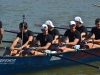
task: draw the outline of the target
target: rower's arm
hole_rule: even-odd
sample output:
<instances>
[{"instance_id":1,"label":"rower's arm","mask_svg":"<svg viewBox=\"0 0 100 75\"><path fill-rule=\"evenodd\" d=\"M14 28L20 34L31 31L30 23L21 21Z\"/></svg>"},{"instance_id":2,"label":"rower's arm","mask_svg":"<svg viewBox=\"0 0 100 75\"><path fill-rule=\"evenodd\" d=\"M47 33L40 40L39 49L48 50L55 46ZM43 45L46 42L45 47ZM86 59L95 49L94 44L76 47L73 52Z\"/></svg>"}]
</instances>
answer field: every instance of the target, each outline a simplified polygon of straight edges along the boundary
<instances>
[{"instance_id":1,"label":"rower's arm","mask_svg":"<svg viewBox=\"0 0 100 75\"><path fill-rule=\"evenodd\" d=\"M88 40L90 38L92 38L90 37L94 34L90 32L86 37L85 40Z\"/></svg>"},{"instance_id":2,"label":"rower's arm","mask_svg":"<svg viewBox=\"0 0 100 75\"><path fill-rule=\"evenodd\" d=\"M55 31L54 36L55 34L54 39L55 40L57 40L58 39L60 34L58 30L56 28Z\"/></svg>"},{"instance_id":3,"label":"rower's arm","mask_svg":"<svg viewBox=\"0 0 100 75\"><path fill-rule=\"evenodd\" d=\"M28 40L22 47L22 48L27 46L30 42L32 42L34 38L32 37L34 36L29 36Z\"/></svg>"},{"instance_id":4,"label":"rower's arm","mask_svg":"<svg viewBox=\"0 0 100 75\"><path fill-rule=\"evenodd\" d=\"M91 43L95 43L100 44L100 39L97 40L93 39L88 41Z\"/></svg>"},{"instance_id":5,"label":"rower's arm","mask_svg":"<svg viewBox=\"0 0 100 75\"><path fill-rule=\"evenodd\" d=\"M67 45L72 45L70 46L76 45L79 41L79 39L78 38L74 38L76 39L72 42L68 42Z\"/></svg>"},{"instance_id":6,"label":"rower's arm","mask_svg":"<svg viewBox=\"0 0 100 75\"><path fill-rule=\"evenodd\" d=\"M62 36L59 40L59 42L61 42L65 41L66 37L67 36Z\"/></svg>"},{"instance_id":7,"label":"rower's arm","mask_svg":"<svg viewBox=\"0 0 100 75\"><path fill-rule=\"evenodd\" d=\"M81 38L87 35L86 34L85 32L84 32L81 33Z\"/></svg>"},{"instance_id":8,"label":"rower's arm","mask_svg":"<svg viewBox=\"0 0 100 75\"><path fill-rule=\"evenodd\" d=\"M16 38L13 42L11 46L11 47L15 47L18 41L19 41L19 37L16 37Z\"/></svg>"},{"instance_id":9,"label":"rower's arm","mask_svg":"<svg viewBox=\"0 0 100 75\"><path fill-rule=\"evenodd\" d=\"M33 42L33 46L39 41L35 39Z\"/></svg>"},{"instance_id":10,"label":"rower's arm","mask_svg":"<svg viewBox=\"0 0 100 75\"><path fill-rule=\"evenodd\" d=\"M81 34L81 40L82 42L85 38L86 34L87 33L83 32Z\"/></svg>"},{"instance_id":11,"label":"rower's arm","mask_svg":"<svg viewBox=\"0 0 100 75\"><path fill-rule=\"evenodd\" d=\"M2 28L2 22L0 20L0 44L1 42L3 37L4 31Z\"/></svg>"},{"instance_id":12,"label":"rower's arm","mask_svg":"<svg viewBox=\"0 0 100 75\"><path fill-rule=\"evenodd\" d=\"M53 38L52 44L53 44L58 40L59 36L60 35L55 35L54 40Z\"/></svg>"},{"instance_id":13,"label":"rower's arm","mask_svg":"<svg viewBox=\"0 0 100 75\"><path fill-rule=\"evenodd\" d=\"M39 47L38 46L37 50L45 50L49 48L51 44L49 41L45 46Z\"/></svg>"},{"instance_id":14,"label":"rower's arm","mask_svg":"<svg viewBox=\"0 0 100 75\"><path fill-rule=\"evenodd\" d=\"M1 27L0 29L0 33L1 35L0 40L2 40L4 33L4 31Z\"/></svg>"}]
</instances>

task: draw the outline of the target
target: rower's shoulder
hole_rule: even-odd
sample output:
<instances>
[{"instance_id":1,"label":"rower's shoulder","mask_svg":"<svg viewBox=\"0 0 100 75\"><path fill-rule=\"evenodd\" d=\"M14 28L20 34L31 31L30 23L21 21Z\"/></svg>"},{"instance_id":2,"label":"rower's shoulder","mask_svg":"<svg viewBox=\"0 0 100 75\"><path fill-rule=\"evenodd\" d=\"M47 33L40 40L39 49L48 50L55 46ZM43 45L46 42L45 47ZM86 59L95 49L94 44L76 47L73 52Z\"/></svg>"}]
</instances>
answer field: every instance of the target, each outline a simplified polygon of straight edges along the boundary
<instances>
[{"instance_id":1,"label":"rower's shoulder","mask_svg":"<svg viewBox=\"0 0 100 75\"><path fill-rule=\"evenodd\" d=\"M53 31L54 32L60 31L59 30L54 28Z\"/></svg>"},{"instance_id":2,"label":"rower's shoulder","mask_svg":"<svg viewBox=\"0 0 100 75\"><path fill-rule=\"evenodd\" d=\"M82 27L86 28L86 26L82 25Z\"/></svg>"},{"instance_id":3,"label":"rower's shoulder","mask_svg":"<svg viewBox=\"0 0 100 75\"><path fill-rule=\"evenodd\" d=\"M70 29L66 29L66 31L70 31Z\"/></svg>"},{"instance_id":4,"label":"rower's shoulder","mask_svg":"<svg viewBox=\"0 0 100 75\"><path fill-rule=\"evenodd\" d=\"M97 29L97 27L92 27L92 29Z\"/></svg>"},{"instance_id":5,"label":"rower's shoulder","mask_svg":"<svg viewBox=\"0 0 100 75\"><path fill-rule=\"evenodd\" d=\"M58 31L58 29L55 28L53 29Z\"/></svg>"},{"instance_id":6,"label":"rower's shoulder","mask_svg":"<svg viewBox=\"0 0 100 75\"><path fill-rule=\"evenodd\" d=\"M28 32L32 32L34 31L28 30Z\"/></svg>"},{"instance_id":7,"label":"rower's shoulder","mask_svg":"<svg viewBox=\"0 0 100 75\"><path fill-rule=\"evenodd\" d=\"M74 32L79 34L81 33L77 30Z\"/></svg>"},{"instance_id":8,"label":"rower's shoulder","mask_svg":"<svg viewBox=\"0 0 100 75\"><path fill-rule=\"evenodd\" d=\"M46 36L52 37L52 35L48 33L48 35Z\"/></svg>"}]
</instances>

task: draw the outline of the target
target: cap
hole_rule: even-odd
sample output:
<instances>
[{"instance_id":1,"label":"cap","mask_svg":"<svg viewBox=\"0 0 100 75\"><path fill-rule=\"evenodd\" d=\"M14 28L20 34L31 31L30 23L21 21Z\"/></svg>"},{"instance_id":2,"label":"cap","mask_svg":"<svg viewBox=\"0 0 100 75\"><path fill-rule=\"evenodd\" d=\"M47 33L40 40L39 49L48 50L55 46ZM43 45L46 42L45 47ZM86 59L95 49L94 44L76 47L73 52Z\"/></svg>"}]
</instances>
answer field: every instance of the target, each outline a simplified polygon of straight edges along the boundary
<instances>
[{"instance_id":1,"label":"cap","mask_svg":"<svg viewBox=\"0 0 100 75\"><path fill-rule=\"evenodd\" d=\"M70 24L68 25L74 25L72 24L76 25L75 21L70 21Z\"/></svg>"},{"instance_id":2,"label":"cap","mask_svg":"<svg viewBox=\"0 0 100 75\"><path fill-rule=\"evenodd\" d=\"M53 27L54 27L53 23L51 22L53 21L47 20L45 23L45 24L50 26Z\"/></svg>"},{"instance_id":3,"label":"cap","mask_svg":"<svg viewBox=\"0 0 100 75\"><path fill-rule=\"evenodd\" d=\"M81 17L77 16L77 18L76 16L74 20L79 22L82 23L84 22L82 21Z\"/></svg>"},{"instance_id":4,"label":"cap","mask_svg":"<svg viewBox=\"0 0 100 75\"><path fill-rule=\"evenodd\" d=\"M41 29L44 29L49 27L45 24L42 24Z\"/></svg>"}]
</instances>

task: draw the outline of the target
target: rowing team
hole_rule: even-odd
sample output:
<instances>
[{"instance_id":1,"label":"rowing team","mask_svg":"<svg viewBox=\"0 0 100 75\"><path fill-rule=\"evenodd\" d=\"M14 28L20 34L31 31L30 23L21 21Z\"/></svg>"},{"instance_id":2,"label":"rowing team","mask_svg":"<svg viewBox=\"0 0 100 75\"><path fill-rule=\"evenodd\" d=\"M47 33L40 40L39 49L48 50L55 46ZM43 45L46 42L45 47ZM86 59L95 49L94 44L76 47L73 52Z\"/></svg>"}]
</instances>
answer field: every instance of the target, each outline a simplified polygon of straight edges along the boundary
<instances>
[{"instance_id":1,"label":"rowing team","mask_svg":"<svg viewBox=\"0 0 100 75\"><path fill-rule=\"evenodd\" d=\"M95 21L95 27L92 28L89 34L87 34L87 30L85 26L83 26L83 22L81 18L82 17L76 16L74 20L75 21L70 21L69 25L69 29L66 30L63 36L60 37L60 34L58 30L54 28L54 26L52 22L53 21L47 20L44 25L43 23L41 26L41 31L43 32L39 34L35 37L37 38L34 38L33 32L29 30L28 29L28 24L25 22L21 22L19 25L20 33L17 34L17 36L13 42L11 46L8 54L6 55L13 56L11 55L18 56L22 55L24 56L33 55L44 54L40 51L50 50L58 52L64 52L75 51L77 49L88 49L98 47L100 46L99 44L100 42L100 18L97 18ZM22 46L18 48L14 48L19 40L20 40L21 37L22 41Z\"/></svg>"}]
</instances>

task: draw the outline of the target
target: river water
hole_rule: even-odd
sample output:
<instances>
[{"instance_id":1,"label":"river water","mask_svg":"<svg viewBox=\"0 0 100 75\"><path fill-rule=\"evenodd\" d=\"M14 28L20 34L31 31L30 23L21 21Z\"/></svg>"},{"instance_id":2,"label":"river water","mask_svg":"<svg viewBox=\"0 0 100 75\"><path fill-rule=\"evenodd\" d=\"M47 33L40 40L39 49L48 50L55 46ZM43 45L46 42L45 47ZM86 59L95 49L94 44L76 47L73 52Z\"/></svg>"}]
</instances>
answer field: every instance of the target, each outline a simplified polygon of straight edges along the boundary
<instances>
[{"instance_id":1,"label":"river water","mask_svg":"<svg viewBox=\"0 0 100 75\"><path fill-rule=\"evenodd\" d=\"M6 30L18 30L19 23L23 21L23 15L26 15L25 21L27 22L29 26L28 28L33 31L38 32L36 31L41 32L40 28L33 25L36 24L41 24L45 23L46 20L53 20L51 21L55 24L53 25L60 27L62 25L68 25L70 20L73 20L75 16L79 16L81 17L83 21L85 26L94 26L94 23L95 19L100 17L100 8L99 6L95 6L92 4L100 4L100 0L0 0L0 20L1 20L3 24L3 28ZM75 65L77 66L65 67L57 67L40 71L38 71L32 72L34 71L18 74L16 75L24 75L26 74L31 75L35 74L33 75L100 75L100 71L96 69L87 66L81 65ZM9 40L13 41L16 36L16 34L9 33L5 32L3 40ZM0 46L9 46L12 44L6 43L2 43ZM100 66L99 62L92 62L92 64ZM60 30L60 33L64 34L64 30Z\"/></svg>"}]
</instances>

